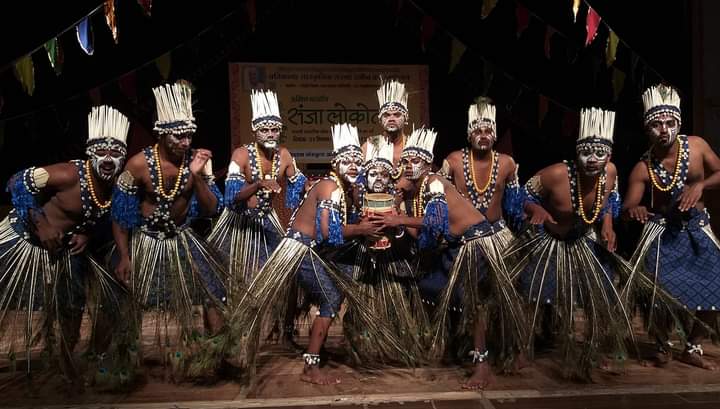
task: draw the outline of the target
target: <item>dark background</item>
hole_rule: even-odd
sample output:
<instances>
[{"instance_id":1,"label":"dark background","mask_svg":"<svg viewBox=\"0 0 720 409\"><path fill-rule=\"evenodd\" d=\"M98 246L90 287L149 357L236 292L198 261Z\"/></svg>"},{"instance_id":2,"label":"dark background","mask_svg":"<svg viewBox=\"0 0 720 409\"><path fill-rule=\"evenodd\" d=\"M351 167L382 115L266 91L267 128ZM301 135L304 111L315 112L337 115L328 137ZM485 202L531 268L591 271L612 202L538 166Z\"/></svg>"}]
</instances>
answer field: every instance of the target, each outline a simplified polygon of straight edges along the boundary
<instances>
[{"instance_id":1,"label":"dark background","mask_svg":"<svg viewBox=\"0 0 720 409\"><path fill-rule=\"evenodd\" d=\"M497 102L499 146L511 151L520 165L522 182L543 166L573 156L580 107L593 105L617 110L614 160L624 176L647 146L641 127L642 106L640 96L643 89L662 80L678 87L683 97L683 132L692 132L691 32L688 2L676 0L589 1L622 40L615 65L626 73L625 85L617 101L613 100L612 71L604 64L608 27L603 23L592 45L584 47L587 3L583 3L574 24L569 0L500 0L488 18L481 19L482 1L378 0L350 1L265 0L256 2L256 29L251 29L247 2L200 2L154 1L150 18L145 16L135 0L116 1L120 44L114 44L101 11L91 16L95 40L95 54L87 57L77 44L74 28L58 37L65 54L63 72L55 75L43 50L34 53L36 84L34 96L27 96L13 74L12 62L68 28L103 2L97 1L3 3L0 26L0 93L2 100L0 119L4 124L0 152L0 177L3 181L22 168L82 157L87 133L86 117L95 96L99 103L112 104L131 119L130 155L154 141L151 131L154 107L151 88L163 82L153 59L173 49L170 79L187 78L196 86L196 106L199 129L193 145L213 150L215 169L222 169L230 159L228 61L308 63L427 64L430 68L430 124L439 131L436 160L465 145L467 105L478 95L487 94ZM468 47L458 65L449 73L452 35ZM527 29L517 36L516 11L519 3L532 12ZM133 71L135 96L122 91L123 75ZM550 59L545 56L546 25L558 30L550 39ZM547 113L539 120L541 94L549 101ZM4 193L0 200L6 204L10 198Z\"/></svg>"}]
</instances>

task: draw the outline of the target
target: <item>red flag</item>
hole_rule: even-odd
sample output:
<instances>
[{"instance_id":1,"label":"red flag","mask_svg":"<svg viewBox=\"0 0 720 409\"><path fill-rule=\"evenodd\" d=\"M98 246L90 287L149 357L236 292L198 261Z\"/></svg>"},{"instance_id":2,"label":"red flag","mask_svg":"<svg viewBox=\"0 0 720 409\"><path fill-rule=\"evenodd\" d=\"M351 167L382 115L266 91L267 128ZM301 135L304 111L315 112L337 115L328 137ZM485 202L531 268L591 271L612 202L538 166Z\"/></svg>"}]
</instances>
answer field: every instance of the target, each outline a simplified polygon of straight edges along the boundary
<instances>
[{"instance_id":1,"label":"red flag","mask_svg":"<svg viewBox=\"0 0 720 409\"><path fill-rule=\"evenodd\" d=\"M431 16L423 16L420 29L421 33L421 47L424 52L426 47L426 46L430 39L433 37L435 29L435 24L434 20Z\"/></svg>"},{"instance_id":2,"label":"red flag","mask_svg":"<svg viewBox=\"0 0 720 409\"><path fill-rule=\"evenodd\" d=\"M590 45L596 36L599 25L601 18L592 8L589 8L586 21L586 27L587 35L585 45L586 47Z\"/></svg>"},{"instance_id":3,"label":"red flag","mask_svg":"<svg viewBox=\"0 0 720 409\"><path fill-rule=\"evenodd\" d=\"M546 30L545 37L544 49L546 58L549 59L551 58L551 40L556 31L552 26L547 26Z\"/></svg>"},{"instance_id":4,"label":"red flag","mask_svg":"<svg viewBox=\"0 0 720 409\"><path fill-rule=\"evenodd\" d=\"M516 7L516 33L517 37L520 37L524 31L528 28L530 20L529 10L522 5L518 3Z\"/></svg>"}]
</instances>

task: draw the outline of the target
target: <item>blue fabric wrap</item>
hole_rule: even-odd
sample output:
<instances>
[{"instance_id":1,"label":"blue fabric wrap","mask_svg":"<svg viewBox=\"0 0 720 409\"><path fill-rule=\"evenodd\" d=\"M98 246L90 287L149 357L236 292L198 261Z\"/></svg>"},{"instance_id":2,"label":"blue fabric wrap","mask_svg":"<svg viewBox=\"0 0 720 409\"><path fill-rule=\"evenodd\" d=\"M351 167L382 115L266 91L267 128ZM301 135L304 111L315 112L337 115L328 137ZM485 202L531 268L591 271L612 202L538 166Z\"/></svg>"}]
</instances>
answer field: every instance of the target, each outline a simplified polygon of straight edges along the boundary
<instances>
[{"instance_id":1,"label":"blue fabric wrap","mask_svg":"<svg viewBox=\"0 0 720 409\"><path fill-rule=\"evenodd\" d=\"M506 185L504 193L502 206L507 220L514 230L519 230L523 223L524 205L527 198L526 190L518 186L510 187Z\"/></svg>"},{"instance_id":2,"label":"blue fabric wrap","mask_svg":"<svg viewBox=\"0 0 720 409\"><path fill-rule=\"evenodd\" d=\"M13 206L19 218L25 222L29 222L29 210L39 210L40 208L35 196L27 188L25 181L26 178L29 178L29 173L33 170L28 169L21 171L12 176L8 183L6 191L10 193Z\"/></svg>"},{"instance_id":3,"label":"blue fabric wrap","mask_svg":"<svg viewBox=\"0 0 720 409\"><path fill-rule=\"evenodd\" d=\"M334 246L341 246L344 242L343 234L342 227L343 229L342 219L339 211L334 209L329 209L321 207L318 207L316 211L316 241L319 243L325 243ZM323 236L321 228L322 212L323 210L328 210L328 215L329 233L326 241Z\"/></svg>"},{"instance_id":4,"label":"blue fabric wrap","mask_svg":"<svg viewBox=\"0 0 720 409\"><path fill-rule=\"evenodd\" d=\"M225 191L224 200L225 206L231 209L239 212L245 209L246 205L245 201L239 202L241 201L236 202L235 198L239 192L243 189L247 182L242 178L234 175L228 177L225 182Z\"/></svg>"},{"instance_id":5,"label":"blue fabric wrap","mask_svg":"<svg viewBox=\"0 0 720 409\"><path fill-rule=\"evenodd\" d=\"M646 267L650 274L654 274L658 262L658 279L661 286L691 310L720 310L720 249L713 243L712 238L702 229L710 224L709 216L705 213L693 208L688 212L689 220L668 220L665 231L659 238L659 257L657 240L650 247L645 262ZM657 215L654 219L661 218Z\"/></svg>"},{"instance_id":6,"label":"blue fabric wrap","mask_svg":"<svg viewBox=\"0 0 720 409\"><path fill-rule=\"evenodd\" d=\"M419 248L424 249L435 247L440 237L445 237L449 232L448 207L446 201L439 196L435 196L429 200L425 208L425 213L423 219L423 224L421 228L418 240Z\"/></svg>"},{"instance_id":7,"label":"blue fabric wrap","mask_svg":"<svg viewBox=\"0 0 720 409\"><path fill-rule=\"evenodd\" d=\"M211 192L216 198L217 200L213 215L217 214L221 212L223 208L223 196L216 184L213 182L209 182L208 186ZM190 205L188 213L188 217L195 218L199 217L202 214L201 209L199 202L195 193L194 192L191 198Z\"/></svg>"},{"instance_id":8,"label":"blue fabric wrap","mask_svg":"<svg viewBox=\"0 0 720 409\"><path fill-rule=\"evenodd\" d=\"M113 190L111 211L112 219L118 223L123 229L130 230L141 225L142 221L140 213L140 201L137 194L127 192L115 186Z\"/></svg>"},{"instance_id":9,"label":"blue fabric wrap","mask_svg":"<svg viewBox=\"0 0 720 409\"><path fill-rule=\"evenodd\" d=\"M296 175L292 178L287 178L287 185L285 197L285 206L290 209L294 209L298 207L300 203L305 184L307 179L305 175L296 170Z\"/></svg>"}]
</instances>

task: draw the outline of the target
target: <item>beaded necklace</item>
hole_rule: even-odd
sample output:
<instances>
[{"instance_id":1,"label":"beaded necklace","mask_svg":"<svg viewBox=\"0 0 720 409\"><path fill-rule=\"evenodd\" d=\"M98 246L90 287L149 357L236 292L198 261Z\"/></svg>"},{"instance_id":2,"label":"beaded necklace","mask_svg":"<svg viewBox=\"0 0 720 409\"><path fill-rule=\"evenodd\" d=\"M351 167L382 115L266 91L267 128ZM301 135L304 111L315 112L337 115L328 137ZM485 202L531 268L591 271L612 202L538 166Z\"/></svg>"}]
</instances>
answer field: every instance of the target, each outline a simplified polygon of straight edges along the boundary
<instances>
[{"instance_id":1,"label":"beaded necklace","mask_svg":"<svg viewBox=\"0 0 720 409\"><path fill-rule=\"evenodd\" d=\"M581 179L578 170L573 161L564 161L567 167L572 201L573 207L576 212L586 224L592 224L596 222L602 210L606 181L606 174L604 170L596 180L594 189L596 194L593 205L593 213L591 218L588 218L585 211L582 190Z\"/></svg>"},{"instance_id":2,"label":"beaded necklace","mask_svg":"<svg viewBox=\"0 0 720 409\"><path fill-rule=\"evenodd\" d=\"M486 183L483 188L478 187L474 164L474 155L472 149L468 148L463 148L463 172L465 179L466 187L471 201L476 208L483 211L489 207L496 188L499 165L498 155L496 151L491 151L491 162Z\"/></svg>"},{"instance_id":3,"label":"beaded necklace","mask_svg":"<svg viewBox=\"0 0 720 409\"><path fill-rule=\"evenodd\" d=\"M426 183L428 179L428 174L422 180L419 185L418 193L413 199L413 217L424 217L424 210L423 201L426 188Z\"/></svg>"},{"instance_id":4,"label":"beaded necklace","mask_svg":"<svg viewBox=\"0 0 720 409\"><path fill-rule=\"evenodd\" d=\"M85 169L85 173L87 176L87 183L90 196L95 206L101 209L105 209L109 208L112 202L111 198L103 203L101 203L97 196L94 184L94 180L91 171L90 160L86 160L84 165Z\"/></svg>"},{"instance_id":5,"label":"beaded necklace","mask_svg":"<svg viewBox=\"0 0 720 409\"><path fill-rule=\"evenodd\" d=\"M678 148L675 163L675 168L670 179L670 182L666 182L667 176L667 172L661 162L661 161L653 156L652 149L648 151L646 162L647 167L650 180L654 188L662 192L667 192L673 189L681 180L681 167L683 160L689 157L687 150L687 144L678 136L676 140L678 144ZM659 179L664 179L662 183ZM665 186L662 185L664 182Z\"/></svg>"},{"instance_id":6,"label":"beaded necklace","mask_svg":"<svg viewBox=\"0 0 720 409\"><path fill-rule=\"evenodd\" d=\"M153 155L155 162L157 165L157 174L158 182L156 187L156 191L159 195L167 200L174 200L174 199L180 190L182 179L181 175L183 175L185 164L185 160L182 161L178 169L178 175L176 178L174 185L172 189L169 193L166 193L164 187L164 181L161 164L159 153L159 145L155 144L153 147Z\"/></svg>"}]
</instances>

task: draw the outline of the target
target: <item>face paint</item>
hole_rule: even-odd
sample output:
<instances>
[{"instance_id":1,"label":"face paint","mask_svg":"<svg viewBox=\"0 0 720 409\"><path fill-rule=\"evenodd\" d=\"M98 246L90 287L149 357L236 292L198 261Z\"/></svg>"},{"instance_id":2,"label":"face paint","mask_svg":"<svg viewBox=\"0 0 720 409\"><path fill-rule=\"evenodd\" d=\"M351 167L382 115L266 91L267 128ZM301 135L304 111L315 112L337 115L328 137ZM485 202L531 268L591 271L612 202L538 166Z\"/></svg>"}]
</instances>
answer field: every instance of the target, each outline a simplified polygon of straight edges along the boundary
<instances>
[{"instance_id":1,"label":"face paint","mask_svg":"<svg viewBox=\"0 0 720 409\"><path fill-rule=\"evenodd\" d=\"M425 170L428 165L423 159L417 156L409 156L411 157L405 158L401 162L405 170L404 173L406 178L410 180L417 180L421 177Z\"/></svg>"},{"instance_id":2,"label":"face paint","mask_svg":"<svg viewBox=\"0 0 720 409\"><path fill-rule=\"evenodd\" d=\"M384 193L387 189L390 179L390 174L383 167L377 166L369 169L367 175L367 186L370 192L375 193Z\"/></svg>"},{"instance_id":3,"label":"face paint","mask_svg":"<svg viewBox=\"0 0 720 409\"><path fill-rule=\"evenodd\" d=\"M483 124L476 128L472 132L468 137L473 149L481 151L491 150L495 140L495 132L493 128L488 125Z\"/></svg>"},{"instance_id":4,"label":"face paint","mask_svg":"<svg viewBox=\"0 0 720 409\"><path fill-rule=\"evenodd\" d=\"M269 128L265 127L256 130L256 139L257 143L261 145L267 149L273 149L277 148L279 139L280 132L280 128L276 127Z\"/></svg>"},{"instance_id":5,"label":"face paint","mask_svg":"<svg viewBox=\"0 0 720 409\"><path fill-rule=\"evenodd\" d=\"M345 180L350 183L355 183L359 175L362 168L362 162L359 158L346 156L341 158L337 162L337 169L339 176Z\"/></svg>"},{"instance_id":6,"label":"face paint","mask_svg":"<svg viewBox=\"0 0 720 409\"><path fill-rule=\"evenodd\" d=\"M581 169L586 176L597 176L604 170L610 158L611 151L609 146L597 143L595 143L578 145L577 154L577 159Z\"/></svg>"},{"instance_id":7,"label":"face paint","mask_svg":"<svg viewBox=\"0 0 720 409\"><path fill-rule=\"evenodd\" d=\"M122 170L124 158L121 152L114 150L99 150L94 152L90 158L91 164L97 175L104 180L112 180Z\"/></svg>"},{"instance_id":8,"label":"face paint","mask_svg":"<svg viewBox=\"0 0 720 409\"><path fill-rule=\"evenodd\" d=\"M405 123L406 117L401 111L393 110L383 112L380 118L383 129L388 132L397 132L403 129Z\"/></svg>"},{"instance_id":9,"label":"face paint","mask_svg":"<svg viewBox=\"0 0 720 409\"><path fill-rule=\"evenodd\" d=\"M193 133L186 133L184 134L167 134L165 141L166 147L172 153L177 156L181 156L185 154L190 147L192 141Z\"/></svg>"},{"instance_id":10,"label":"face paint","mask_svg":"<svg viewBox=\"0 0 720 409\"><path fill-rule=\"evenodd\" d=\"M652 144L658 144L663 147L669 147L674 143L679 131L680 124L675 117L667 113L660 114L656 119L649 122L646 127L646 130Z\"/></svg>"}]
</instances>

